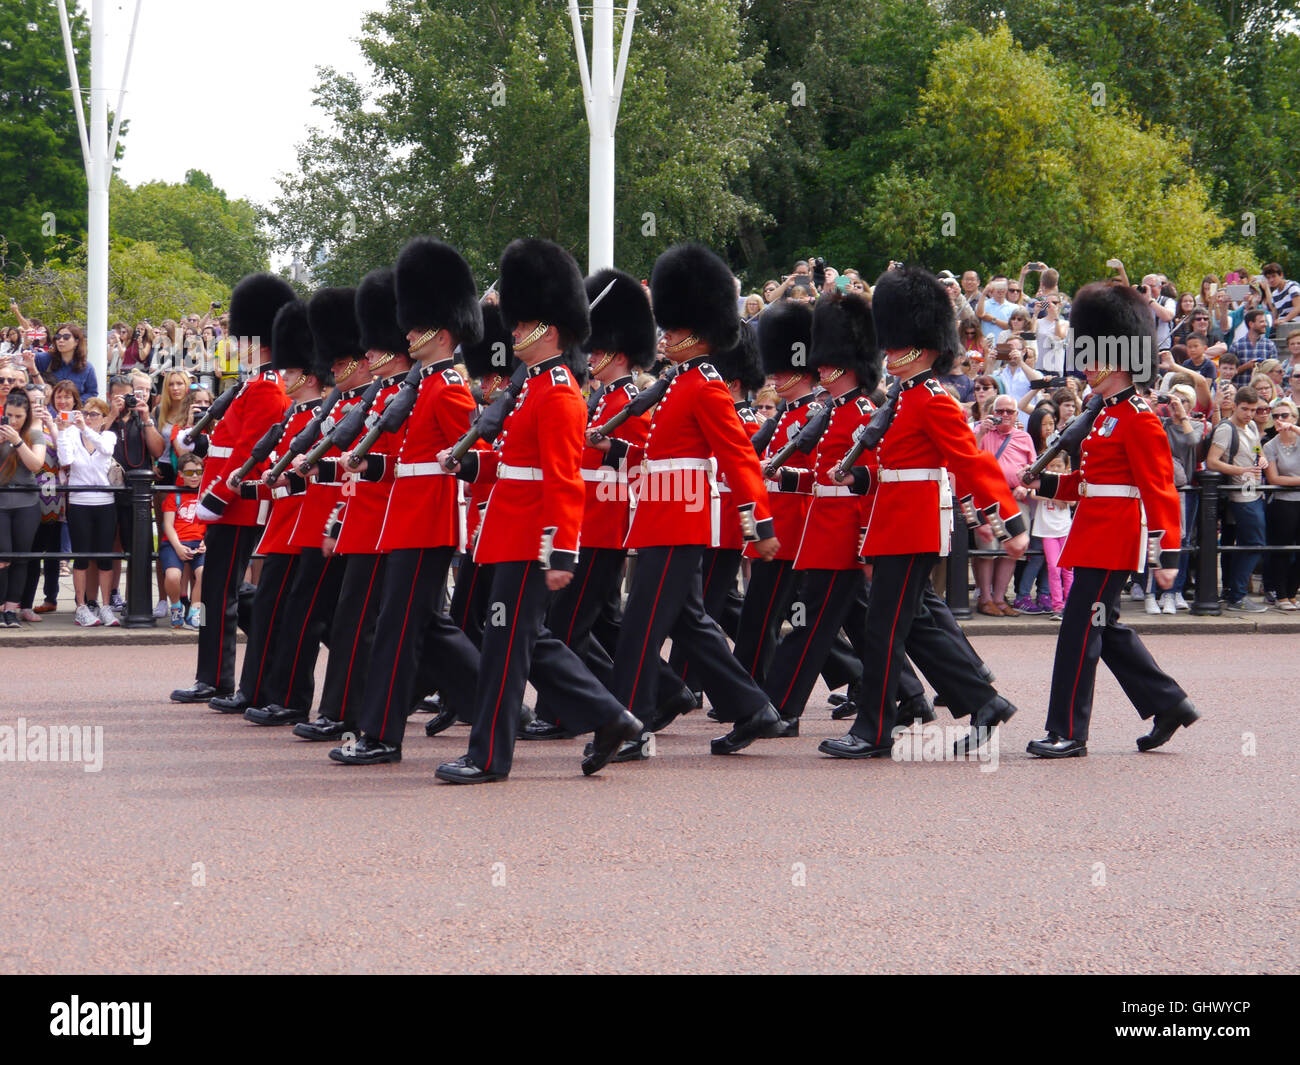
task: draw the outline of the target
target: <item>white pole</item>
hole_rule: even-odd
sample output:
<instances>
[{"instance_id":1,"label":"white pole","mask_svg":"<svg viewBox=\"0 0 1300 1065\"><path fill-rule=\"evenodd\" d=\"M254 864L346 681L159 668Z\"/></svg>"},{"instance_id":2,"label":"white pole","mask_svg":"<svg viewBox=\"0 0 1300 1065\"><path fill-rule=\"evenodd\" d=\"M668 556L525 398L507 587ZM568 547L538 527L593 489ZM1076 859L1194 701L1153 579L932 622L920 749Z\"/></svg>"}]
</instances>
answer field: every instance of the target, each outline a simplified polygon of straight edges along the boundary
<instances>
[{"instance_id":1,"label":"white pole","mask_svg":"<svg viewBox=\"0 0 1300 1065\"><path fill-rule=\"evenodd\" d=\"M89 182L90 149L85 122L78 71L72 40L65 0L57 0L67 64L69 69L74 108L83 154L83 162Z\"/></svg>"},{"instance_id":2,"label":"white pole","mask_svg":"<svg viewBox=\"0 0 1300 1065\"><path fill-rule=\"evenodd\" d=\"M126 87L131 64L141 8L143 0L137 0L132 22L123 72L118 102L108 148L110 163L115 160L121 122L123 117Z\"/></svg>"},{"instance_id":3,"label":"white pole","mask_svg":"<svg viewBox=\"0 0 1300 1065\"><path fill-rule=\"evenodd\" d=\"M87 342L89 360L95 371L103 398L108 396L107 366L108 292L108 195L111 164L108 154L108 114L105 78L105 30L103 0L91 0L91 119L89 131L90 161L88 168L89 201L88 238Z\"/></svg>"},{"instance_id":4,"label":"white pole","mask_svg":"<svg viewBox=\"0 0 1300 1065\"><path fill-rule=\"evenodd\" d=\"M592 97L589 117L590 137L589 232L589 273L614 265L614 181L615 173L614 100L613 0L593 0L592 17L591 87Z\"/></svg>"}]
</instances>

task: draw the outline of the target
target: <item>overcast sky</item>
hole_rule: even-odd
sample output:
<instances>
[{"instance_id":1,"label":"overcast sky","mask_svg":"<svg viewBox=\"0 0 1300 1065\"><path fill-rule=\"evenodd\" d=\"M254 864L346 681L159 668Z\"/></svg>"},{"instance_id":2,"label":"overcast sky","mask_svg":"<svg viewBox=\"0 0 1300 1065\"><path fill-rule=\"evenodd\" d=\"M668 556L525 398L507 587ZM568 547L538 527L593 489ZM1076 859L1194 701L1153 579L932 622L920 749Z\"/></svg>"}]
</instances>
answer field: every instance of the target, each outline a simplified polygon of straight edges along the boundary
<instances>
[{"instance_id":1,"label":"overcast sky","mask_svg":"<svg viewBox=\"0 0 1300 1065\"><path fill-rule=\"evenodd\" d=\"M380 0L143 0L123 111L131 126L118 172L131 185L154 179L179 182L189 168L205 169L228 194L266 204L277 192L276 175L296 168L295 147L310 124L322 125L324 117L312 104L317 66L327 65L352 73L363 73L366 66L355 43L364 13L384 6ZM115 108L136 0L106 0L109 107ZM81 0L79 7L88 13L90 4Z\"/></svg>"}]
</instances>

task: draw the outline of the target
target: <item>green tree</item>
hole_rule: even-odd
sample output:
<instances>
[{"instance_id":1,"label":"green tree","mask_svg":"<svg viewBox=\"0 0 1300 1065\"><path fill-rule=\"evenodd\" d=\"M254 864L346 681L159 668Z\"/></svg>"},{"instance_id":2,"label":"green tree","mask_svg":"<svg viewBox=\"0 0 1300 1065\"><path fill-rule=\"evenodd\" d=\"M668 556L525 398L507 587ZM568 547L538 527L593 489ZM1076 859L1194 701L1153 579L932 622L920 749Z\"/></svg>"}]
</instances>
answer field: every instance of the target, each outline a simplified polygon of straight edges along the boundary
<instances>
[{"instance_id":1,"label":"green tree","mask_svg":"<svg viewBox=\"0 0 1300 1065\"><path fill-rule=\"evenodd\" d=\"M87 207L87 187L57 9L52 0L6 0L0 8L0 239L7 241L14 268L24 255L39 263L55 245L57 234L85 235ZM86 18L70 9L70 20L81 85L89 87L89 30Z\"/></svg>"},{"instance_id":2,"label":"green tree","mask_svg":"<svg viewBox=\"0 0 1300 1065\"><path fill-rule=\"evenodd\" d=\"M1042 258L1061 270L1063 286L1071 287L1107 274L1104 261L1114 255L1126 261L1133 277L1150 268L1164 271L1182 288L1197 286L1204 269L1250 258L1250 249L1224 240L1230 223L1210 205L1207 188L1189 164L1186 146L1163 130L1146 128L1130 113L1096 105L1041 48L1027 54L1003 25L987 36L972 33L938 51L908 131L914 145L898 165L872 182L869 208L857 220L871 244L893 254L912 252L933 264L1016 272L1024 261Z\"/></svg>"},{"instance_id":3,"label":"green tree","mask_svg":"<svg viewBox=\"0 0 1300 1065\"><path fill-rule=\"evenodd\" d=\"M186 251L161 249L152 243L115 238L110 243L108 268L109 278L109 320L161 322L165 318L177 318L190 312L205 313L213 300L228 301L231 286L197 269ZM49 325L64 321L86 322L87 262L86 245L63 237L46 262L20 264L7 262L0 247L0 263L12 277L6 284L6 295L16 300L26 316L40 318Z\"/></svg>"},{"instance_id":4,"label":"green tree","mask_svg":"<svg viewBox=\"0 0 1300 1065\"><path fill-rule=\"evenodd\" d=\"M187 252L198 268L231 286L248 273L267 269L268 261L268 238L260 229L256 209L245 199L230 200L203 171L189 170L183 183L147 182L133 188L115 176L110 193L110 223L113 234L129 240L152 243L162 250Z\"/></svg>"},{"instance_id":5,"label":"green tree","mask_svg":"<svg viewBox=\"0 0 1300 1065\"><path fill-rule=\"evenodd\" d=\"M410 234L438 234L460 248L483 278L491 278L499 252L512 237L531 235L557 240L585 263L587 228L587 131L571 28L562 6L541 0L389 0L384 9L366 18L360 45L372 69L369 83L323 69L317 103L332 121L332 132L313 131L299 148L299 172L284 179L270 215L278 246L302 254L322 281L344 283L393 258ZM644 274L666 244L687 237L720 244L762 211L752 199L736 189L735 180L766 140L776 112L751 85L762 61L740 55L737 5L727 0L647 0L638 10L617 134L615 249L620 267Z\"/></svg>"}]
</instances>

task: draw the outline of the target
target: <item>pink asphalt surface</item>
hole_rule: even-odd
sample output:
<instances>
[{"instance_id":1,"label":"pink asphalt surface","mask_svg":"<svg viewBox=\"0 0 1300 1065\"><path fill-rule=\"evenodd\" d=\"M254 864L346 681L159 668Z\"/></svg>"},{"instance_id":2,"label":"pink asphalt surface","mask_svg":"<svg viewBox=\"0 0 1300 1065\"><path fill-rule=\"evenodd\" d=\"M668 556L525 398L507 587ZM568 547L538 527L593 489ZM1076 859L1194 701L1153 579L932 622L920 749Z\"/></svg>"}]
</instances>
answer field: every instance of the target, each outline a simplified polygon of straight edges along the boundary
<instances>
[{"instance_id":1,"label":"pink asphalt surface","mask_svg":"<svg viewBox=\"0 0 1300 1065\"><path fill-rule=\"evenodd\" d=\"M1053 637L979 638L976 644L1021 712L1003 731L998 769L983 774L976 765L830 761L814 751L821 738L844 733L815 692L799 740L762 741L732 759L709 756L708 739L725 731L695 712L660 735L657 758L581 777L581 741L519 744L510 781L465 789L435 782L435 764L465 752L466 727L425 739L423 714L411 718L401 765L352 769L327 762L326 747L165 698L193 676L192 646L0 649L0 724L103 725L105 762L99 774L68 764L0 763L0 972L346 972L509 971L1294 972L1300 963L1300 768L1295 757L1300 691L1295 636L1147 637L1156 658L1181 681L1205 716L1159 752L1138 755L1133 740L1146 729L1103 667L1088 758L1048 764L1027 757L1023 745L1042 733Z\"/></svg>"}]
</instances>

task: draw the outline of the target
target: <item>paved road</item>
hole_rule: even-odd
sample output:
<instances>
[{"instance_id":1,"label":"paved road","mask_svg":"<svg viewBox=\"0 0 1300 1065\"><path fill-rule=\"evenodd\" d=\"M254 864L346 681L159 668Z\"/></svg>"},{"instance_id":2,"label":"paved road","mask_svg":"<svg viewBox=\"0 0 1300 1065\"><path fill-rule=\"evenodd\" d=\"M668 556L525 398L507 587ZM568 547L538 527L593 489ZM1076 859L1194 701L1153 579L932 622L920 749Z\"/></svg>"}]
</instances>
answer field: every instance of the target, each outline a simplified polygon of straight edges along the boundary
<instances>
[{"instance_id":1,"label":"paved road","mask_svg":"<svg viewBox=\"0 0 1300 1065\"><path fill-rule=\"evenodd\" d=\"M1278 972L1300 967L1300 769L1296 757L1300 702L1295 636L1149 637L1155 656L1182 680L1206 717L1160 752L1139 756L1132 742L1145 729L1104 670L1089 758L1050 765L1027 758L1022 748L1042 728L1052 637L976 638L1021 714L1008 726L995 772L969 764L844 763L818 757L815 743L839 732L816 693L800 740L765 742L732 759L710 758L706 741L720 730L697 712L662 735L657 759L581 778L580 742L521 744L511 781L469 789L436 784L435 763L464 752L465 728L428 741L416 716L401 766L357 769L327 763L324 748L159 697L192 674L192 647L0 648L0 724L103 726L103 770L90 774L77 765L0 762L0 972L719 971Z\"/></svg>"}]
</instances>

